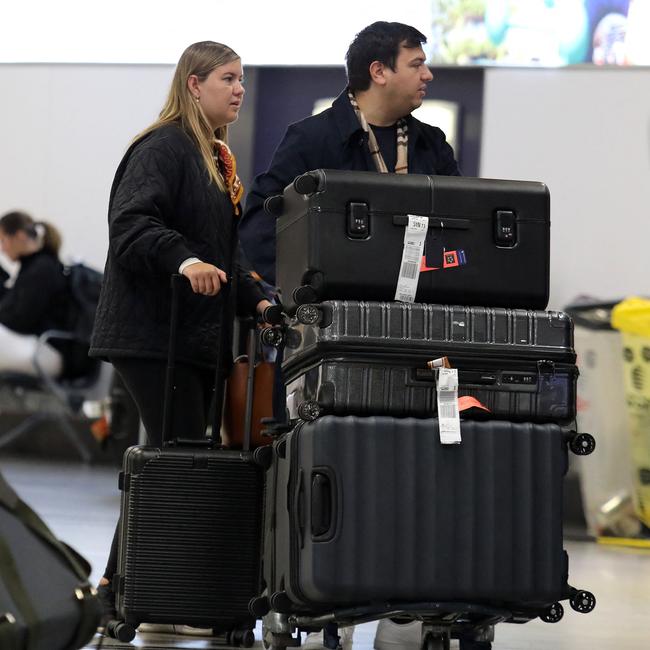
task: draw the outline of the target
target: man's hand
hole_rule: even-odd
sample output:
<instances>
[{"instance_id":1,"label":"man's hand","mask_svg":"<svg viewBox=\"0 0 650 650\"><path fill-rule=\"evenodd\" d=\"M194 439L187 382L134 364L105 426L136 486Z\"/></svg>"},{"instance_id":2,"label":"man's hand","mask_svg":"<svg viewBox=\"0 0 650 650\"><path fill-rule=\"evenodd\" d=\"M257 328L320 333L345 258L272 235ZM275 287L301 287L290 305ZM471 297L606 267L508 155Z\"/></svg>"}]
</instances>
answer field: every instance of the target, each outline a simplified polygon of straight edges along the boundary
<instances>
[{"instance_id":1,"label":"man's hand","mask_svg":"<svg viewBox=\"0 0 650 650\"><path fill-rule=\"evenodd\" d=\"M201 262L196 262L188 266L183 270L182 274L189 279L193 292L202 295L213 296L218 294L221 289L222 285L227 283L227 276L225 272L212 264Z\"/></svg>"}]
</instances>

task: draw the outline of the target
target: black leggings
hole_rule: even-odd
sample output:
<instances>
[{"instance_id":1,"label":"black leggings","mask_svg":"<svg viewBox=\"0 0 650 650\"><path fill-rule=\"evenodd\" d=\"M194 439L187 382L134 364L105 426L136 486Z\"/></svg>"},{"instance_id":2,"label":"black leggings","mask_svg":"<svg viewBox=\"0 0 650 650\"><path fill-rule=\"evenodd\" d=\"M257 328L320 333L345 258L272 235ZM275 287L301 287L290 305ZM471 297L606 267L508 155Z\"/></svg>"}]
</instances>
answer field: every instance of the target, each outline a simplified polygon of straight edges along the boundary
<instances>
[{"instance_id":1,"label":"black leggings","mask_svg":"<svg viewBox=\"0 0 650 650\"><path fill-rule=\"evenodd\" d=\"M214 370L177 362L174 377L175 389L173 393L170 439L177 438L199 439L205 436L208 417L214 392L215 376ZM136 404L146 432L148 444L159 447L162 445L162 426L166 365L166 361L134 358L111 358L110 360ZM112 543L104 577L110 581L117 570L117 558L119 521Z\"/></svg>"}]
</instances>

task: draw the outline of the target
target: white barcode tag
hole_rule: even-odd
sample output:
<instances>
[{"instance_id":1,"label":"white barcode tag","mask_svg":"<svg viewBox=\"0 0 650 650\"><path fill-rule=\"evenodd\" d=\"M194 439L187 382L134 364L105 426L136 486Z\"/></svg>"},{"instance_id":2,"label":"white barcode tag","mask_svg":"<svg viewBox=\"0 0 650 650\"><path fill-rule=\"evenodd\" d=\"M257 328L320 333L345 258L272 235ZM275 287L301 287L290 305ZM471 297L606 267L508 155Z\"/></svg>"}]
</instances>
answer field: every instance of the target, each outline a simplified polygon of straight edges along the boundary
<instances>
[{"instance_id":1,"label":"white barcode tag","mask_svg":"<svg viewBox=\"0 0 650 650\"><path fill-rule=\"evenodd\" d=\"M437 370L437 400L440 442L443 444L457 444L461 443L460 420L458 406L458 370L442 367Z\"/></svg>"},{"instance_id":2,"label":"white barcode tag","mask_svg":"<svg viewBox=\"0 0 650 650\"><path fill-rule=\"evenodd\" d=\"M408 302L414 302L419 280L421 260L428 228L428 217L424 216L408 215L408 224L405 232L402 257L395 296L395 301Z\"/></svg>"}]
</instances>

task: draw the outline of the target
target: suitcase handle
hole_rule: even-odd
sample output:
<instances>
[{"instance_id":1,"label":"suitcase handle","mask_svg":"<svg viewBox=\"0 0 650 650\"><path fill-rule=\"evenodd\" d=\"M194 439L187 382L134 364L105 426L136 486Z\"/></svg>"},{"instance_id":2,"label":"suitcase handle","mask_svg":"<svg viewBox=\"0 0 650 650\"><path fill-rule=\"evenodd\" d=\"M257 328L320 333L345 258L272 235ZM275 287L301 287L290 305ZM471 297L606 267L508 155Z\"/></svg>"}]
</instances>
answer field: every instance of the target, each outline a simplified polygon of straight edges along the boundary
<instances>
[{"instance_id":1,"label":"suitcase handle","mask_svg":"<svg viewBox=\"0 0 650 650\"><path fill-rule=\"evenodd\" d=\"M322 471L315 471L312 473L311 490L311 531L312 537L317 538L331 537L333 534L333 529L335 505L334 483L329 475Z\"/></svg>"},{"instance_id":2,"label":"suitcase handle","mask_svg":"<svg viewBox=\"0 0 650 650\"><path fill-rule=\"evenodd\" d=\"M304 480L303 471L301 468L298 473L293 501L294 524L295 524L298 534L299 547L302 549L304 545L305 514L304 505Z\"/></svg>"}]
</instances>

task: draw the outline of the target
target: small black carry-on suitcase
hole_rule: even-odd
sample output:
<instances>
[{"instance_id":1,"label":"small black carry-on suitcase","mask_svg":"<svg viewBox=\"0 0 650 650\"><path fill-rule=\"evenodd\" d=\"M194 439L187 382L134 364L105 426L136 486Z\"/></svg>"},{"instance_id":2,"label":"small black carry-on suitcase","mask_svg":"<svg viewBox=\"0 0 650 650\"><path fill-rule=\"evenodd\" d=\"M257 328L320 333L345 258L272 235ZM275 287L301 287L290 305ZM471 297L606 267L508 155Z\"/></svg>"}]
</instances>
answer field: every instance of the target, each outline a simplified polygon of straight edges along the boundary
<instances>
[{"instance_id":1,"label":"small black carry-on suitcase","mask_svg":"<svg viewBox=\"0 0 650 650\"><path fill-rule=\"evenodd\" d=\"M315 305L303 305L298 308L292 328L286 332L283 368L290 419L313 419L321 414L432 417L437 413L435 375L427 366L427 361L446 356L453 367L458 369L459 395L473 397L488 410L475 410L474 417L540 422L570 423L575 417L577 371L573 346L573 327L571 319L563 312L419 304L346 301L330 301Z\"/></svg>"},{"instance_id":2,"label":"small black carry-on suitcase","mask_svg":"<svg viewBox=\"0 0 650 650\"><path fill-rule=\"evenodd\" d=\"M268 475L264 570L271 608L278 612L321 612L390 602L398 612L400 603L455 601L492 604L529 614L530 618L543 614L557 601L577 595L568 584L568 560L562 537L562 486L567 464L567 444L581 454L590 452L594 440L585 434L566 434L555 424L461 421L461 444L441 445L436 419L326 416L314 422L300 424L274 445L274 458Z\"/></svg>"},{"instance_id":3,"label":"small black carry-on suitcase","mask_svg":"<svg viewBox=\"0 0 650 650\"><path fill-rule=\"evenodd\" d=\"M536 182L409 174L316 170L300 176L286 188L282 197L274 197L267 201L267 210L279 216L276 223L277 267L276 279L286 308L291 312L296 305L333 299L394 300L400 275L413 281L418 276L416 302L544 309L548 303L549 284L550 198L544 183ZM402 260L409 215L429 218L422 256Z\"/></svg>"},{"instance_id":4,"label":"small black carry-on suitcase","mask_svg":"<svg viewBox=\"0 0 650 650\"><path fill-rule=\"evenodd\" d=\"M261 570L260 562L263 509L263 469L249 450L251 424L249 416L246 426L244 452L219 448L223 385L220 380L221 368L217 369L213 429L214 441L169 440L171 397L179 284L181 276L174 276L172 301L172 318L162 448L135 446L126 451L120 483L122 494L118 573L114 580L118 611L122 619L108 631L122 640L129 640L139 623L171 623L211 629L224 634L229 644L249 647L254 641L255 616L250 613L249 604L260 592ZM248 394L247 415L251 414L252 394Z\"/></svg>"}]
</instances>

